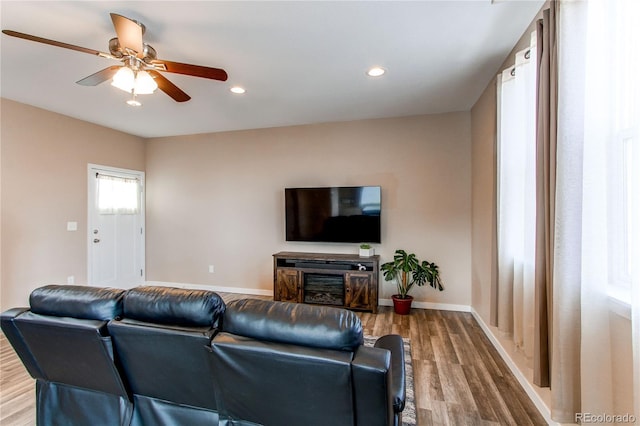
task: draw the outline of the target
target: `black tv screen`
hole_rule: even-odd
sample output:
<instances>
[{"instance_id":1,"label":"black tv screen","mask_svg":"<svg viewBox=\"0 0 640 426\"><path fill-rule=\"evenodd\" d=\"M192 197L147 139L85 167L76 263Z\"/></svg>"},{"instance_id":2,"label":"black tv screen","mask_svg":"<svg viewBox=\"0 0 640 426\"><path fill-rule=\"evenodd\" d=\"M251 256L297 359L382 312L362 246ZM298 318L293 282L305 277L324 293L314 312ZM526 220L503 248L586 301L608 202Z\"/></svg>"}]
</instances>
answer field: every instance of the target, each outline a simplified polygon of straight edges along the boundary
<instances>
[{"instance_id":1,"label":"black tv screen","mask_svg":"<svg viewBox=\"0 0 640 426\"><path fill-rule=\"evenodd\" d=\"M380 186L360 186L356 187L289 188L285 188L286 232L286 241L370 243L381 243L381 190Z\"/></svg>"}]
</instances>

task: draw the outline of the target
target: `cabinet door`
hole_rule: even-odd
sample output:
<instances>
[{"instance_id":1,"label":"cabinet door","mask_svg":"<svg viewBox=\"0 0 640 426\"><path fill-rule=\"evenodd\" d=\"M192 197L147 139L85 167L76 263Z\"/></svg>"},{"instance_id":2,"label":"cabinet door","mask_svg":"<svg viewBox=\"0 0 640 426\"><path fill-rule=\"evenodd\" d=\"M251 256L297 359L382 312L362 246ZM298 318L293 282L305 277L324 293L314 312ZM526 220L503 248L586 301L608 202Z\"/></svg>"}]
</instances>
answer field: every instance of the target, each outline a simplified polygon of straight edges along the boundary
<instances>
[{"instance_id":1,"label":"cabinet door","mask_svg":"<svg viewBox=\"0 0 640 426\"><path fill-rule=\"evenodd\" d=\"M374 310L376 306L374 302L377 297L377 293L373 281L373 274L369 272L349 272L345 274L346 298L346 304L347 308Z\"/></svg>"},{"instance_id":2,"label":"cabinet door","mask_svg":"<svg viewBox=\"0 0 640 426\"><path fill-rule=\"evenodd\" d=\"M276 300L280 301L295 302L302 302L301 274L298 270L284 269L277 269L276 276Z\"/></svg>"}]
</instances>

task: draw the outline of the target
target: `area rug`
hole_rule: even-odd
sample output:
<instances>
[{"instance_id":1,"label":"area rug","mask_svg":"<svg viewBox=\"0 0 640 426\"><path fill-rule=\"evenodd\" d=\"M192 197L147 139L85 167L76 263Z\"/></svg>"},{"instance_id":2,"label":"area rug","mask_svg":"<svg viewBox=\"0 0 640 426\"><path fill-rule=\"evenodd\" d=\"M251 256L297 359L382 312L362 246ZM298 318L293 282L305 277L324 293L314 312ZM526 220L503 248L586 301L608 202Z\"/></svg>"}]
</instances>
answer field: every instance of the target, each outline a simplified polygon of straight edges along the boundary
<instances>
[{"instance_id":1,"label":"area rug","mask_svg":"<svg viewBox=\"0 0 640 426\"><path fill-rule=\"evenodd\" d=\"M406 392L405 407L402 413L402 422L403 426L411 426L416 425L416 412L414 392L413 374L410 339L406 338L403 338L403 343L405 355L405 380ZM364 344L367 346L373 346L375 342L378 338L376 337L364 336Z\"/></svg>"}]
</instances>

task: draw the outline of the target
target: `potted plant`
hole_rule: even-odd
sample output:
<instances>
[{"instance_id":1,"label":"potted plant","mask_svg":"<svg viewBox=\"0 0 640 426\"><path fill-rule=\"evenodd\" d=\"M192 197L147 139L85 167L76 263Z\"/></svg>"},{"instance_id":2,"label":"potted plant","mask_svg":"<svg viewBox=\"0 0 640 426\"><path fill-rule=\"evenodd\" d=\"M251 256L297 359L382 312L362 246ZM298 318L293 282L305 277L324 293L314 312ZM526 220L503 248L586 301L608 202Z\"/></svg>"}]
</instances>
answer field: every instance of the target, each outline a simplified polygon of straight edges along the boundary
<instances>
[{"instance_id":1,"label":"potted plant","mask_svg":"<svg viewBox=\"0 0 640 426\"><path fill-rule=\"evenodd\" d=\"M370 257L374 255L374 249L370 246L372 245L364 243L359 245L359 256L362 257Z\"/></svg>"},{"instance_id":2,"label":"potted plant","mask_svg":"<svg viewBox=\"0 0 640 426\"><path fill-rule=\"evenodd\" d=\"M392 296L394 304L394 311L399 314L404 315L409 314L413 297L408 294L411 289L414 285L423 286L426 282L432 287L441 291L444 289L441 280L439 270L437 265L428 261L421 261L412 253L408 253L404 250L395 250L393 261L382 264L381 269L384 275L385 281L395 281L397 286L398 293Z\"/></svg>"}]
</instances>

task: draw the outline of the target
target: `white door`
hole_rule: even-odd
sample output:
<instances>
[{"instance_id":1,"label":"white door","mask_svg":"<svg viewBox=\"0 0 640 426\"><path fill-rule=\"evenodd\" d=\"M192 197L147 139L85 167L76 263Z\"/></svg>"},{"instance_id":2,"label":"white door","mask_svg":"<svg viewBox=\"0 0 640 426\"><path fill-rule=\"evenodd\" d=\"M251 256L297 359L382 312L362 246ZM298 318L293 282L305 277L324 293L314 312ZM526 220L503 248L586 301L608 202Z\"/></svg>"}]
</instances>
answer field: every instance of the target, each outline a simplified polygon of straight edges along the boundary
<instances>
[{"instance_id":1,"label":"white door","mask_svg":"<svg viewBox=\"0 0 640 426\"><path fill-rule=\"evenodd\" d=\"M107 167L89 164L88 171L88 285L129 288L145 283L144 208L144 172Z\"/></svg>"}]
</instances>

